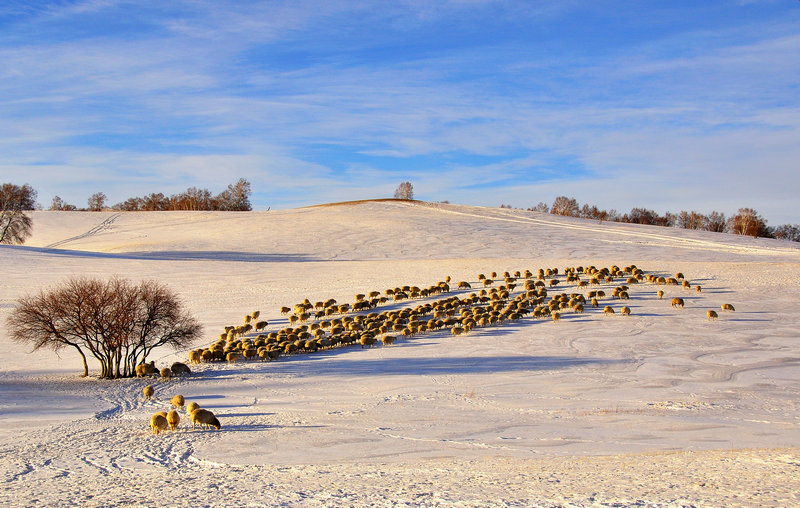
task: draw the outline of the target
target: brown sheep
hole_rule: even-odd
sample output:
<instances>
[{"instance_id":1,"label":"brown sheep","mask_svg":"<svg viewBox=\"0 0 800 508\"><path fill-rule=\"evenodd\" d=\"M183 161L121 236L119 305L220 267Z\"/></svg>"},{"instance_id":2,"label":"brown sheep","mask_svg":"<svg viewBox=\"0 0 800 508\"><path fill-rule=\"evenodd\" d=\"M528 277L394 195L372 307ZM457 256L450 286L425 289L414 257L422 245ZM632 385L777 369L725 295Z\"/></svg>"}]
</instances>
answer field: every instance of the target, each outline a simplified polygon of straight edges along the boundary
<instances>
[{"instance_id":1,"label":"brown sheep","mask_svg":"<svg viewBox=\"0 0 800 508\"><path fill-rule=\"evenodd\" d=\"M171 373L174 375L190 375L191 371L189 367L185 364L181 362L174 362L170 367Z\"/></svg>"},{"instance_id":2,"label":"brown sheep","mask_svg":"<svg viewBox=\"0 0 800 508\"><path fill-rule=\"evenodd\" d=\"M709 320L716 320L718 317L718 315L716 311L712 310L708 310L707 312L707 316Z\"/></svg>"},{"instance_id":3,"label":"brown sheep","mask_svg":"<svg viewBox=\"0 0 800 508\"><path fill-rule=\"evenodd\" d=\"M621 314L626 315L630 315L631 311L629 307L625 306L624 305L621 309Z\"/></svg>"},{"instance_id":4,"label":"brown sheep","mask_svg":"<svg viewBox=\"0 0 800 508\"><path fill-rule=\"evenodd\" d=\"M603 310L604 315L614 314L615 313L614 309L610 306L605 306Z\"/></svg>"},{"instance_id":5,"label":"brown sheep","mask_svg":"<svg viewBox=\"0 0 800 508\"><path fill-rule=\"evenodd\" d=\"M160 370L160 377L165 380L171 379L172 375L172 371L167 367L164 368Z\"/></svg>"},{"instance_id":6,"label":"brown sheep","mask_svg":"<svg viewBox=\"0 0 800 508\"><path fill-rule=\"evenodd\" d=\"M183 407L185 401L183 396L179 394L180 395L177 395L173 396L170 402L173 406L178 407Z\"/></svg>"},{"instance_id":7,"label":"brown sheep","mask_svg":"<svg viewBox=\"0 0 800 508\"><path fill-rule=\"evenodd\" d=\"M385 345L391 345L395 343L396 337L394 336L386 336L382 337L382 344Z\"/></svg>"},{"instance_id":8,"label":"brown sheep","mask_svg":"<svg viewBox=\"0 0 800 508\"><path fill-rule=\"evenodd\" d=\"M664 291L663 290L659 290L658 292L657 290L657 297L660 299L662 299L664 295Z\"/></svg>"},{"instance_id":9,"label":"brown sheep","mask_svg":"<svg viewBox=\"0 0 800 508\"><path fill-rule=\"evenodd\" d=\"M154 433L157 434L161 431L167 430L169 427L167 419L163 414L158 413L151 416L150 422L150 426Z\"/></svg>"},{"instance_id":10,"label":"brown sheep","mask_svg":"<svg viewBox=\"0 0 800 508\"><path fill-rule=\"evenodd\" d=\"M191 414L193 411L200 408L199 404L195 402L189 402L185 407L187 414Z\"/></svg>"},{"instance_id":11,"label":"brown sheep","mask_svg":"<svg viewBox=\"0 0 800 508\"><path fill-rule=\"evenodd\" d=\"M561 316L559 312L553 312L551 315L552 320L555 322L559 321L561 318Z\"/></svg>"},{"instance_id":12,"label":"brown sheep","mask_svg":"<svg viewBox=\"0 0 800 508\"><path fill-rule=\"evenodd\" d=\"M167 415L166 419L170 429L175 431L180 421L180 417L176 411L172 410Z\"/></svg>"},{"instance_id":13,"label":"brown sheep","mask_svg":"<svg viewBox=\"0 0 800 508\"><path fill-rule=\"evenodd\" d=\"M210 411L205 409L197 409L190 414L190 419L192 422L194 430L196 424L200 424L201 428L205 428L207 426L213 427L218 430L221 428L221 424L214 414Z\"/></svg>"},{"instance_id":14,"label":"brown sheep","mask_svg":"<svg viewBox=\"0 0 800 508\"><path fill-rule=\"evenodd\" d=\"M735 311L734 305L727 303L721 305L721 309L725 311Z\"/></svg>"},{"instance_id":15,"label":"brown sheep","mask_svg":"<svg viewBox=\"0 0 800 508\"><path fill-rule=\"evenodd\" d=\"M154 394L154 390L153 386L149 385L148 385L143 388L143 394L146 400L150 400L151 398Z\"/></svg>"},{"instance_id":16,"label":"brown sheep","mask_svg":"<svg viewBox=\"0 0 800 508\"><path fill-rule=\"evenodd\" d=\"M157 373L157 369L155 366L155 362L151 361L150 363L142 363L136 367L136 373L137 377L144 377L151 376Z\"/></svg>"},{"instance_id":17,"label":"brown sheep","mask_svg":"<svg viewBox=\"0 0 800 508\"><path fill-rule=\"evenodd\" d=\"M189 362L193 364L197 364L201 363L202 358L201 351L197 350L191 350L193 351L189 351L188 356Z\"/></svg>"},{"instance_id":18,"label":"brown sheep","mask_svg":"<svg viewBox=\"0 0 800 508\"><path fill-rule=\"evenodd\" d=\"M365 333L360 336L359 341L361 345L362 349L366 346L371 348L373 344L375 344L377 340L373 335L368 333Z\"/></svg>"},{"instance_id":19,"label":"brown sheep","mask_svg":"<svg viewBox=\"0 0 800 508\"><path fill-rule=\"evenodd\" d=\"M671 306L674 307L679 307L683 308L684 306L684 300L681 298L676 297L671 300Z\"/></svg>"}]
</instances>

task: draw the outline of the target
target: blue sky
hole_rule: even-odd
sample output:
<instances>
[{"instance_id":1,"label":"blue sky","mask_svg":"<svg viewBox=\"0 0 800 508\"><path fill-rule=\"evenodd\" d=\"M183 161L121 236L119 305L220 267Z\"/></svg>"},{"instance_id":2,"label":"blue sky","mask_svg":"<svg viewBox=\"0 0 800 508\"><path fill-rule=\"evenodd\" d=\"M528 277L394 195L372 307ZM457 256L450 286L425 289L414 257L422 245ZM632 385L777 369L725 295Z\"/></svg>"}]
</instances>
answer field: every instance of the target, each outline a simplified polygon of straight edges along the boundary
<instances>
[{"instance_id":1,"label":"blue sky","mask_svg":"<svg viewBox=\"0 0 800 508\"><path fill-rule=\"evenodd\" d=\"M738 207L754 207L773 225L800 222L800 1L502 1L229 1L6 0L0 4L0 181L32 184L46 208L54 195L82 207L92 193L103 191L111 203L153 192L176 193L194 185L217 193L241 177L251 181L253 209L287 208L342 200L391 197L400 181L412 181L417 199L479 205L528 207L561 195L623 212L636 205L663 211L735 212Z\"/></svg>"}]
</instances>

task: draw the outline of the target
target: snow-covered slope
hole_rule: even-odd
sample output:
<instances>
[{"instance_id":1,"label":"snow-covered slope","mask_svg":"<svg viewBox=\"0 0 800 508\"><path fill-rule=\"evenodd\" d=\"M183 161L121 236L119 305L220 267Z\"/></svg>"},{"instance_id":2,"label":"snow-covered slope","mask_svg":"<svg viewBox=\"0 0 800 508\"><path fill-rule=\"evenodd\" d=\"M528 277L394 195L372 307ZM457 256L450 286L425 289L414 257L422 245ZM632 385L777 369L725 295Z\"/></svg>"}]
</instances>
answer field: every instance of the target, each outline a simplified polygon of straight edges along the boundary
<instances>
[{"instance_id":1,"label":"snow-covered slope","mask_svg":"<svg viewBox=\"0 0 800 508\"><path fill-rule=\"evenodd\" d=\"M692 283L692 290L643 284L630 287L632 316L604 316L599 308L564 316L560 322L528 318L455 337L441 331L402 340L390 347L350 347L282 358L274 363L202 364L190 378L156 383L156 400L142 401L141 388L152 381L79 379L80 359L71 353L29 352L0 329L0 442L6 486L0 502L24 504L153 504L172 494L174 504L299 504L316 505L409 504L591 504L681 502L722 504L761 489L766 505L797 501L798 451L798 439L800 381L800 249L793 243L695 231L589 221L524 211L384 200L266 212L33 213L34 235L23 247L0 246L0 318L4 319L17 298L75 275L157 278L175 290L207 330L197 347L211 343L225 325L241 323L244 315L259 309L273 331L289 324L278 308L304 299L352 301L355 294L405 285L429 286L447 277L477 284L477 274L553 267L631 265L665 276L681 270ZM223 425L222 431L195 431L182 425L177 432L152 436L147 422L176 392L215 411ZM708 322L705 312L733 302L737 311ZM161 350L153 357L160 366L185 357L186 353ZM670 307L672 295L686 299L684 310ZM557 291L586 292L562 280ZM645 470L651 479L630 482Z\"/></svg>"}]
</instances>

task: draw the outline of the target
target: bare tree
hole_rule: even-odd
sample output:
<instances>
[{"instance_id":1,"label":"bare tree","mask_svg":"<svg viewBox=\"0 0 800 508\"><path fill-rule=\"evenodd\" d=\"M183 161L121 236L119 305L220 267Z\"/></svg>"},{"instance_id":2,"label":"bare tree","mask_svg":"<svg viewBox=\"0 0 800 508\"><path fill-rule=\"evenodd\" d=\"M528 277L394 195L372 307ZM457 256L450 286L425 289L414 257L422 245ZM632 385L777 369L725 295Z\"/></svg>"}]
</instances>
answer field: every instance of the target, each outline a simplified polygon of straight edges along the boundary
<instances>
[{"instance_id":1,"label":"bare tree","mask_svg":"<svg viewBox=\"0 0 800 508\"><path fill-rule=\"evenodd\" d=\"M31 219L25 212L35 208L36 191L27 184L20 186L5 182L0 188L0 244L22 244L31 234L33 224Z\"/></svg>"},{"instance_id":2,"label":"bare tree","mask_svg":"<svg viewBox=\"0 0 800 508\"><path fill-rule=\"evenodd\" d=\"M240 178L236 184L228 185L227 189L221 193L215 198L218 203L219 210L228 211L250 211L252 208L249 199L251 192L251 185L246 179Z\"/></svg>"},{"instance_id":3,"label":"bare tree","mask_svg":"<svg viewBox=\"0 0 800 508\"><path fill-rule=\"evenodd\" d=\"M774 233L775 238L788 240L798 242L800 242L800 225L796 224L783 224L776 227Z\"/></svg>"},{"instance_id":4,"label":"bare tree","mask_svg":"<svg viewBox=\"0 0 800 508\"><path fill-rule=\"evenodd\" d=\"M106 206L106 202L107 198L105 194L101 192L98 192L89 197L88 202L88 207L89 211L102 211Z\"/></svg>"},{"instance_id":5,"label":"bare tree","mask_svg":"<svg viewBox=\"0 0 800 508\"><path fill-rule=\"evenodd\" d=\"M34 346L33 350L46 348L58 351L66 347L75 348L83 359L84 377L88 375L87 354L95 357L100 362L101 378L133 377L137 363L145 361L149 353L156 347L168 345L177 349L189 345L202 329L198 322L184 311L178 298L164 286L154 281L145 281L136 286L124 279L114 278L107 281L85 278L73 278L50 291L41 290L38 295L21 298L6 320L12 340Z\"/></svg>"},{"instance_id":6,"label":"bare tree","mask_svg":"<svg viewBox=\"0 0 800 508\"><path fill-rule=\"evenodd\" d=\"M535 207L530 208L531 211L543 212L544 213L549 213L550 207L547 203L543 202L539 202Z\"/></svg>"},{"instance_id":7,"label":"bare tree","mask_svg":"<svg viewBox=\"0 0 800 508\"><path fill-rule=\"evenodd\" d=\"M724 213L713 211L705 218L704 224L704 228L706 231L717 232L725 232L727 221Z\"/></svg>"},{"instance_id":8,"label":"bare tree","mask_svg":"<svg viewBox=\"0 0 800 508\"><path fill-rule=\"evenodd\" d=\"M78 209L75 206L67 203L61 198L58 195L54 196L49 209L51 211L73 211Z\"/></svg>"},{"instance_id":9,"label":"bare tree","mask_svg":"<svg viewBox=\"0 0 800 508\"><path fill-rule=\"evenodd\" d=\"M394 199L413 200L414 196L413 186L410 182L406 181L401 183L396 190L394 194Z\"/></svg>"},{"instance_id":10,"label":"bare tree","mask_svg":"<svg viewBox=\"0 0 800 508\"><path fill-rule=\"evenodd\" d=\"M558 196L554 201L550 211L551 214L578 217L580 209L577 200L573 198L569 198L565 196Z\"/></svg>"},{"instance_id":11,"label":"bare tree","mask_svg":"<svg viewBox=\"0 0 800 508\"><path fill-rule=\"evenodd\" d=\"M129 198L121 203L116 204L112 208L116 210L129 211L139 211L143 209L144 205L144 198Z\"/></svg>"},{"instance_id":12,"label":"bare tree","mask_svg":"<svg viewBox=\"0 0 800 508\"><path fill-rule=\"evenodd\" d=\"M735 216L729 219L729 225L730 231L736 234L745 235L756 237L763 236L772 236L769 231L763 218L759 215L757 211L751 208L740 208Z\"/></svg>"},{"instance_id":13,"label":"bare tree","mask_svg":"<svg viewBox=\"0 0 800 508\"><path fill-rule=\"evenodd\" d=\"M210 210L214 208L213 203L213 199L210 191L206 189L201 189L194 187L190 187L183 193L170 198L170 208L174 210L191 210L195 211Z\"/></svg>"},{"instance_id":14,"label":"bare tree","mask_svg":"<svg viewBox=\"0 0 800 508\"><path fill-rule=\"evenodd\" d=\"M141 210L146 211L163 211L169 209L169 199L165 197L163 193L152 193L145 196L142 200L142 205Z\"/></svg>"},{"instance_id":15,"label":"bare tree","mask_svg":"<svg viewBox=\"0 0 800 508\"><path fill-rule=\"evenodd\" d=\"M688 229L702 229L706 221L706 216L695 211L688 212L684 210L679 213L676 218L676 225L681 228Z\"/></svg>"}]
</instances>

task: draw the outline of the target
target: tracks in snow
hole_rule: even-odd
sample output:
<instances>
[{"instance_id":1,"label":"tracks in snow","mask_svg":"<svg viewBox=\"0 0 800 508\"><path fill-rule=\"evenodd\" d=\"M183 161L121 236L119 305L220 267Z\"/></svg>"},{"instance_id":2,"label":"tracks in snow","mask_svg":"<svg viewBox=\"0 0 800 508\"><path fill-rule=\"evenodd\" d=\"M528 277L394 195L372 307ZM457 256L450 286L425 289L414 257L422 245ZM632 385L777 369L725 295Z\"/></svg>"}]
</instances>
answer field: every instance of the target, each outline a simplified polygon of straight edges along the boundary
<instances>
[{"instance_id":1,"label":"tracks in snow","mask_svg":"<svg viewBox=\"0 0 800 508\"><path fill-rule=\"evenodd\" d=\"M115 221L123 214L119 213L115 213L98 224L89 230L79 235L56 242L55 242L44 247L47 248L56 248L68 243L79 240L91 237L97 234L110 229Z\"/></svg>"}]
</instances>

